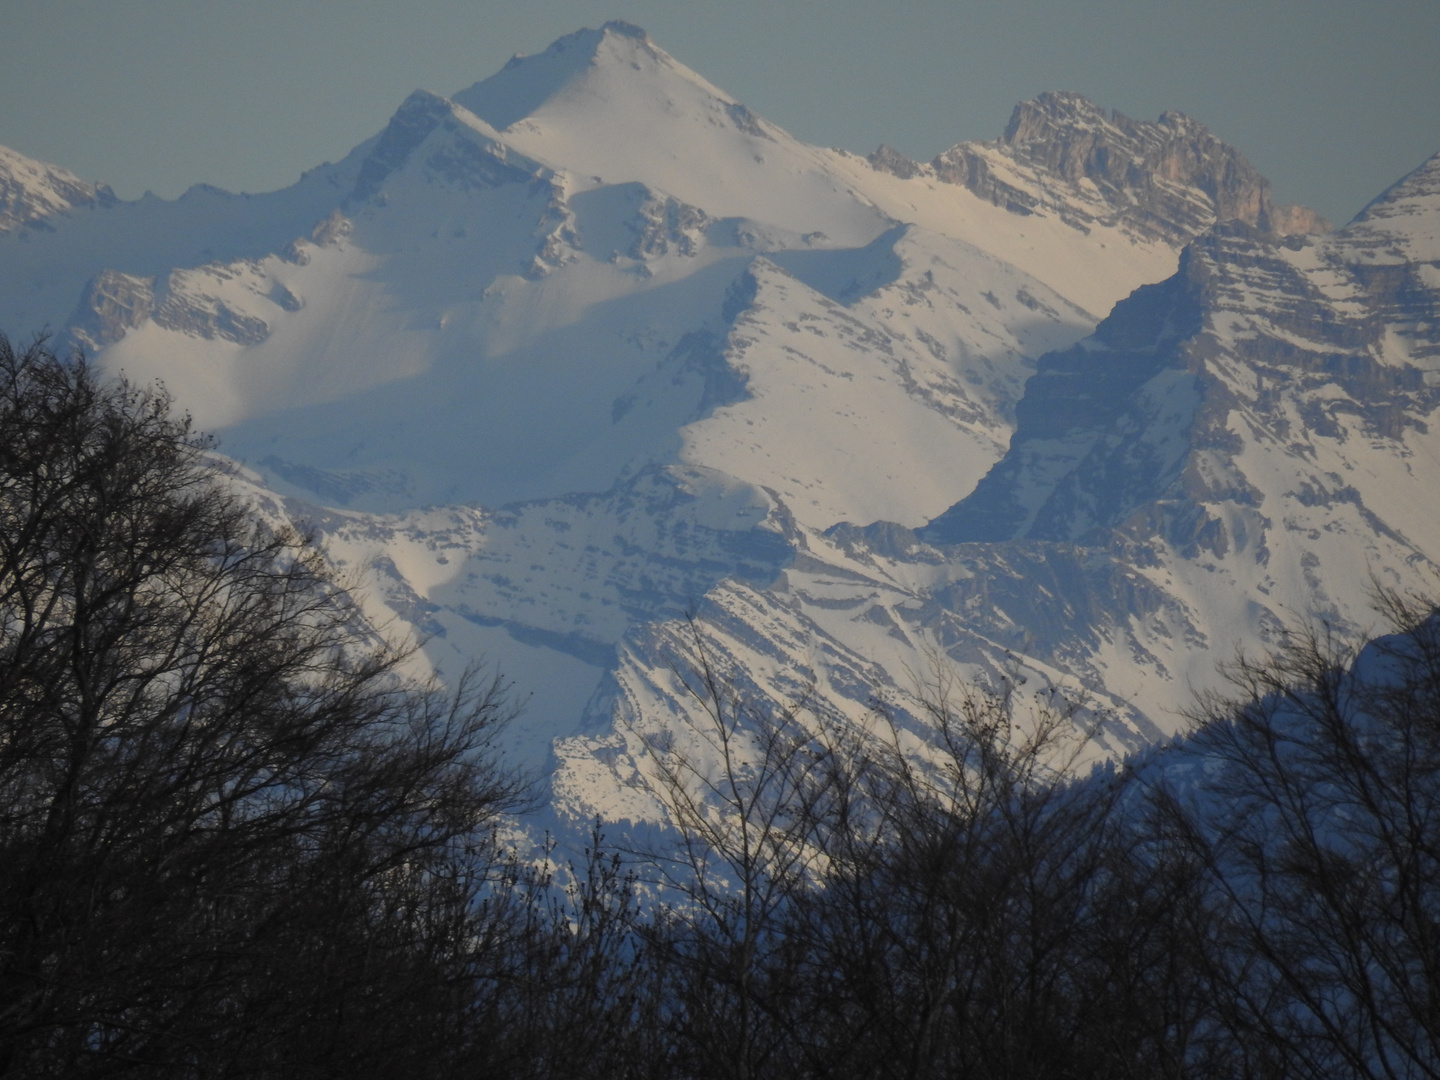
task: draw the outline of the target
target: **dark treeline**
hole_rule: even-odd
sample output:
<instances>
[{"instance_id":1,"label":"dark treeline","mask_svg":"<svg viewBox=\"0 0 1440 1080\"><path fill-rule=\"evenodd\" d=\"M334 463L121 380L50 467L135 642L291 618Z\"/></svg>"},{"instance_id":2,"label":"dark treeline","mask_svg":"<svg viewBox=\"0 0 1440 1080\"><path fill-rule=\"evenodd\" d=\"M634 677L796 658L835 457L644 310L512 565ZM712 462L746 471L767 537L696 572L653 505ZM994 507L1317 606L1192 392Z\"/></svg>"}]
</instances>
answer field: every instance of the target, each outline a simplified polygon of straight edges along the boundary
<instances>
[{"instance_id":1,"label":"dark treeline","mask_svg":"<svg viewBox=\"0 0 1440 1080\"><path fill-rule=\"evenodd\" d=\"M1083 776L1075 775L1076 726L1065 708L969 687L935 686L928 715L859 725L741 697L700 636L676 664L708 719L688 743L652 744L654 786L674 825L653 849L611 850L597 828L585 858L555 878L507 849L495 831L524 803L524 787L499 764L490 742L509 710L497 684L474 679L449 692L401 677L403 656L370 633L313 548L240 501L207 466L206 447L158 394L98 381L83 363L0 342L0 1074L19 1076L681 1078L1423 1077L1440 1070L1440 625L1423 610L1391 603L1400 633L1373 643L1354 661L1314 635L1238 672L1235 699L1209 701L1187 740Z\"/></svg>"},{"instance_id":2,"label":"dark treeline","mask_svg":"<svg viewBox=\"0 0 1440 1080\"><path fill-rule=\"evenodd\" d=\"M1072 715L1044 700L1019 724L1011 693L936 686L922 751L881 714L877 733L858 734L855 724L824 725L802 710L751 709L727 690L732 680L712 670L698 634L686 667L710 720L705 753L662 754L661 783L684 841L660 874L681 897L634 932L645 943L673 1038L666 1075L749 1077L1436 1077L1440 1063L1440 616L1392 597L1386 603L1399 632L1371 643L1356 658L1319 635L1296 634L1282 651L1232 671L1238 694L1204 702L1188 738L1079 778L1067 765L1078 750Z\"/></svg>"}]
</instances>

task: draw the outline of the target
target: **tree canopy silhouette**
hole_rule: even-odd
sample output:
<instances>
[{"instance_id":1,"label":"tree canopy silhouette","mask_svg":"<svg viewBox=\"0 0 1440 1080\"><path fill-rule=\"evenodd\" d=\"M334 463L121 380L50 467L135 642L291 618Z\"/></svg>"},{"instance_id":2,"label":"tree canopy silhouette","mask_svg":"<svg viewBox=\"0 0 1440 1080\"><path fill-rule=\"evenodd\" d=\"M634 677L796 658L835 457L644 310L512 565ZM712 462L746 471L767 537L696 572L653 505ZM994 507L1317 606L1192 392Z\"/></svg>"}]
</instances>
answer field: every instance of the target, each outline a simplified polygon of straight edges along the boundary
<instances>
[{"instance_id":1,"label":"tree canopy silhouette","mask_svg":"<svg viewBox=\"0 0 1440 1080\"><path fill-rule=\"evenodd\" d=\"M320 553L289 529L266 523L207 462L207 447L160 391L100 380L82 358L60 359L41 342L19 350L0 337L0 823L0 1074L74 1075L135 1069L146 1075L426 1075L462 1043L458 1029L476 1005L474 968L483 941L481 890L496 861L488 827L520 794L488 746L507 710L501 686L472 680L455 693L413 684L396 673L401 654L367 631L350 597L330 579Z\"/></svg>"}]
</instances>

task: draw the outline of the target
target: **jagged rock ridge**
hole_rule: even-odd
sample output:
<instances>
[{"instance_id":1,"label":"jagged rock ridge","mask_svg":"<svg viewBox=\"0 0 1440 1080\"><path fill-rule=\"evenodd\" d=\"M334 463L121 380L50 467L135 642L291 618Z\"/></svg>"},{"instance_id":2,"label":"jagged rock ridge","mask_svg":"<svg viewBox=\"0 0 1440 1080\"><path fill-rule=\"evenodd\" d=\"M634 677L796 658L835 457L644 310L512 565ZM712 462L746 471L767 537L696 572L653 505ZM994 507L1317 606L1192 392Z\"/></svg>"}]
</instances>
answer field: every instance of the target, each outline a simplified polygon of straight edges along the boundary
<instances>
[{"instance_id":1,"label":"jagged rock ridge","mask_svg":"<svg viewBox=\"0 0 1440 1080\"><path fill-rule=\"evenodd\" d=\"M1003 136L994 142L965 142L950 148L924 167L884 145L870 159L875 167L905 178L927 175L965 187L1017 214L1053 213L1077 229L1087 229L1097 222L1124 223L1139 234L1183 243L1218 221L1237 220L1276 235L1328 232L1329 224L1309 208L1275 204L1268 181L1234 148L1217 139L1205 126L1179 112L1166 111L1153 123L1106 111L1077 93L1049 92L1017 105Z\"/></svg>"}]
</instances>

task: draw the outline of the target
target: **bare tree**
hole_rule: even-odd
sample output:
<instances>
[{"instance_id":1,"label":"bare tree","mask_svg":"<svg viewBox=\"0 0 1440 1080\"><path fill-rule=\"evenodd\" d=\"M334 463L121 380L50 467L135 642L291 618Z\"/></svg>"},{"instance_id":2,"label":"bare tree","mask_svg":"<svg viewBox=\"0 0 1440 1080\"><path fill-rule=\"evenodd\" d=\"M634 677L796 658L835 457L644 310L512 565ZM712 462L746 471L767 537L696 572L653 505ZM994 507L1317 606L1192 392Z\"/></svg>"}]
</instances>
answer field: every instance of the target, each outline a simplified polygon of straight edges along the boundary
<instances>
[{"instance_id":1,"label":"bare tree","mask_svg":"<svg viewBox=\"0 0 1440 1080\"><path fill-rule=\"evenodd\" d=\"M673 848L644 852L662 902L646 934L655 960L666 970L666 1005L690 1067L698 1075L728 1076L740 1080L782 1072L796 1035L791 1016L799 961L805 943L789 932L790 908L799 892L814 879L816 852L810 841L811 811L825 774L823 749L808 725L803 701L782 705L747 698L734 674L721 669L715 652L707 645L698 619L687 620L688 647L672 669L702 714L689 746L672 737L650 740L655 788L669 814Z\"/></svg>"},{"instance_id":2,"label":"bare tree","mask_svg":"<svg viewBox=\"0 0 1440 1080\"><path fill-rule=\"evenodd\" d=\"M400 679L394 649L356 636L361 624L349 598L330 581L319 553L294 534L268 528L206 467L205 448L161 393L98 380L83 360L61 361L39 343L19 351L0 338L0 815L0 1074L67 1075L134 1070L147 1075L329 1075L353 1067L368 1075L425 1075L447 1045L461 1045L474 990L476 902L495 858L487 825L520 794L487 747L507 708L499 685L471 682L452 695Z\"/></svg>"},{"instance_id":3,"label":"bare tree","mask_svg":"<svg viewBox=\"0 0 1440 1080\"><path fill-rule=\"evenodd\" d=\"M702 730L691 745L661 745L657 787L679 832L678 852L659 867L683 900L664 909L654 929L681 1040L691 1046L686 1070L699 1075L867 1077L1181 1076L1196 1013L1187 956L1175 948L1191 914L1174 867L1131 850L1139 840L1115 812L1127 779L1113 769L1081 779L1074 766L1086 738L1073 708L1057 696L1017 703L1014 680L988 691L942 676L923 695L923 716L900 715L878 708L867 724L741 696L692 622L687 686L704 707Z\"/></svg>"},{"instance_id":4,"label":"bare tree","mask_svg":"<svg viewBox=\"0 0 1440 1080\"><path fill-rule=\"evenodd\" d=\"M809 897L809 924L830 982L821 995L831 1008L832 1072L842 1062L856 1075L919 1077L932 1075L1045 1076L1083 1068L1082 1054L1093 1025L1097 936L1115 879L1106 859L1115 786L1102 780L1075 784L1076 716L1059 701L1035 701L1024 724L1017 717L1014 682L988 690L941 677L924 696L927 716L902 740L898 720L881 729L889 738L853 738L849 749L829 756L837 770L815 840L826 856L824 884ZM915 746L917 731L928 744Z\"/></svg>"},{"instance_id":5,"label":"bare tree","mask_svg":"<svg viewBox=\"0 0 1440 1080\"><path fill-rule=\"evenodd\" d=\"M1241 693L1235 700L1212 700L1156 802L1156 816L1183 837L1218 915L1206 948L1216 1010L1249 1072L1311 1078L1440 1076L1440 622L1429 609L1392 598L1387 603L1399 622L1396 632L1350 653L1325 632L1295 632L1284 650L1235 669Z\"/></svg>"}]
</instances>

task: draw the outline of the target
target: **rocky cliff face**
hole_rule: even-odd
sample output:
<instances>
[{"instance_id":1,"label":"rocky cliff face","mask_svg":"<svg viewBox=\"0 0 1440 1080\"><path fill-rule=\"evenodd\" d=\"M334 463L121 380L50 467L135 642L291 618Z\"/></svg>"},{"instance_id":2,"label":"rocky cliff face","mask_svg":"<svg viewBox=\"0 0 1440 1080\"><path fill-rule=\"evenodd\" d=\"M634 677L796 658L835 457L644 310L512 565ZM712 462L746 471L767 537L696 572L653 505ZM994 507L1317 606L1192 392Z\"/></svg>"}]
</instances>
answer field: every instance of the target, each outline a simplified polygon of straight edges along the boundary
<instances>
[{"instance_id":1,"label":"rocky cliff face","mask_svg":"<svg viewBox=\"0 0 1440 1080\"><path fill-rule=\"evenodd\" d=\"M1172 280L1138 290L1078 345L1042 357L1017 409L1018 425L1008 453L969 496L917 534L971 572L963 589L1001 600L978 612L979 626L1021 628L1031 654L1078 672L1097 665L1116 672L1115 652L1128 653L1138 703L1181 673L1201 686L1215 661L1305 613L1357 634L1371 629L1376 584L1433 596L1440 571L1440 349L1436 349L1440 296L1440 159L1433 159L1372 205L1357 221L1332 236L1274 238L1236 221L1218 225L1188 247ZM1015 572L1018 553L1040 551L1048 574ZM1116 582L1127 582L1128 607L1112 603Z\"/></svg>"},{"instance_id":2,"label":"rocky cliff face","mask_svg":"<svg viewBox=\"0 0 1440 1080\"><path fill-rule=\"evenodd\" d=\"M1107 112L1077 93L1049 92L1017 105L1001 140L960 143L923 167L885 146L870 158L876 168L906 177L928 173L945 182L961 185L1016 214L1052 214L1085 232L1097 223L1122 223L1141 236L1182 244L1219 221L1238 220L1271 235L1326 233L1329 224L1308 208L1275 204L1267 180L1234 148L1222 142L1197 121L1170 110L1151 123Z\"/></svg>"},{"instance_id":3,"label":"rocky cliff face","mask_svg":"<svg viewBox=\"0 0 1440 1080\"><path fill-rule=\"evenodd\" d=\"M294 310L300 302L292 294L267 280L253 264L202 267L195 270L175 270L157 284L157 280L108 270L93 278L86 290L68 328L68 337L81 348L94 353L117 341L149 320L159 327L184 333L194 338L212 341L219 339L244 346L262 343L269 334L268 324L217 294L217 287L227 283L285 309Z\"/></svg>"},{"instance_id":4,"label":"rocky cliff face","mask_svg":"<svg viewBox=\"0 0 1440 1080\"><path fill-rule=\"evenodd\" d=\"M1297 467L1350 440L1401 452L1408 433L1428 434L1427 417L1440 407L1440 228L1440 162L1438 156L1387 193L1346 229L1326 238L1272 238L1235 221L1217 226L1185 249L1178 273L1167 282L1143 288L1117 306L1090 339L1041 358L1017 410L1018 427L1007 455L968 498L933 522L925 535L950 543L1020 539L1076 540L1127 524L1141 504L1195 502L1201 495L1252 502L1255 488L1241 480L1217 489L1217 476L1234 470L1247 445L1283 446Z\"/></svg>"},{"instance_id":5,"label":"rocky cliff face","mask_svg":"<svg viewBox=\"0 0 1440 1080\"><path fill-rule=\"evenodd\" d=\"M1429 370L1440 363L1440 225L1434 208L1440 205L1440 154L1435 155L1373 202L1343 232L1343 243L1334 256L1342 265L1337 274L1349 287L1348 300L1390 328L1406 353Z\"/></svg>"}]
</instances>

